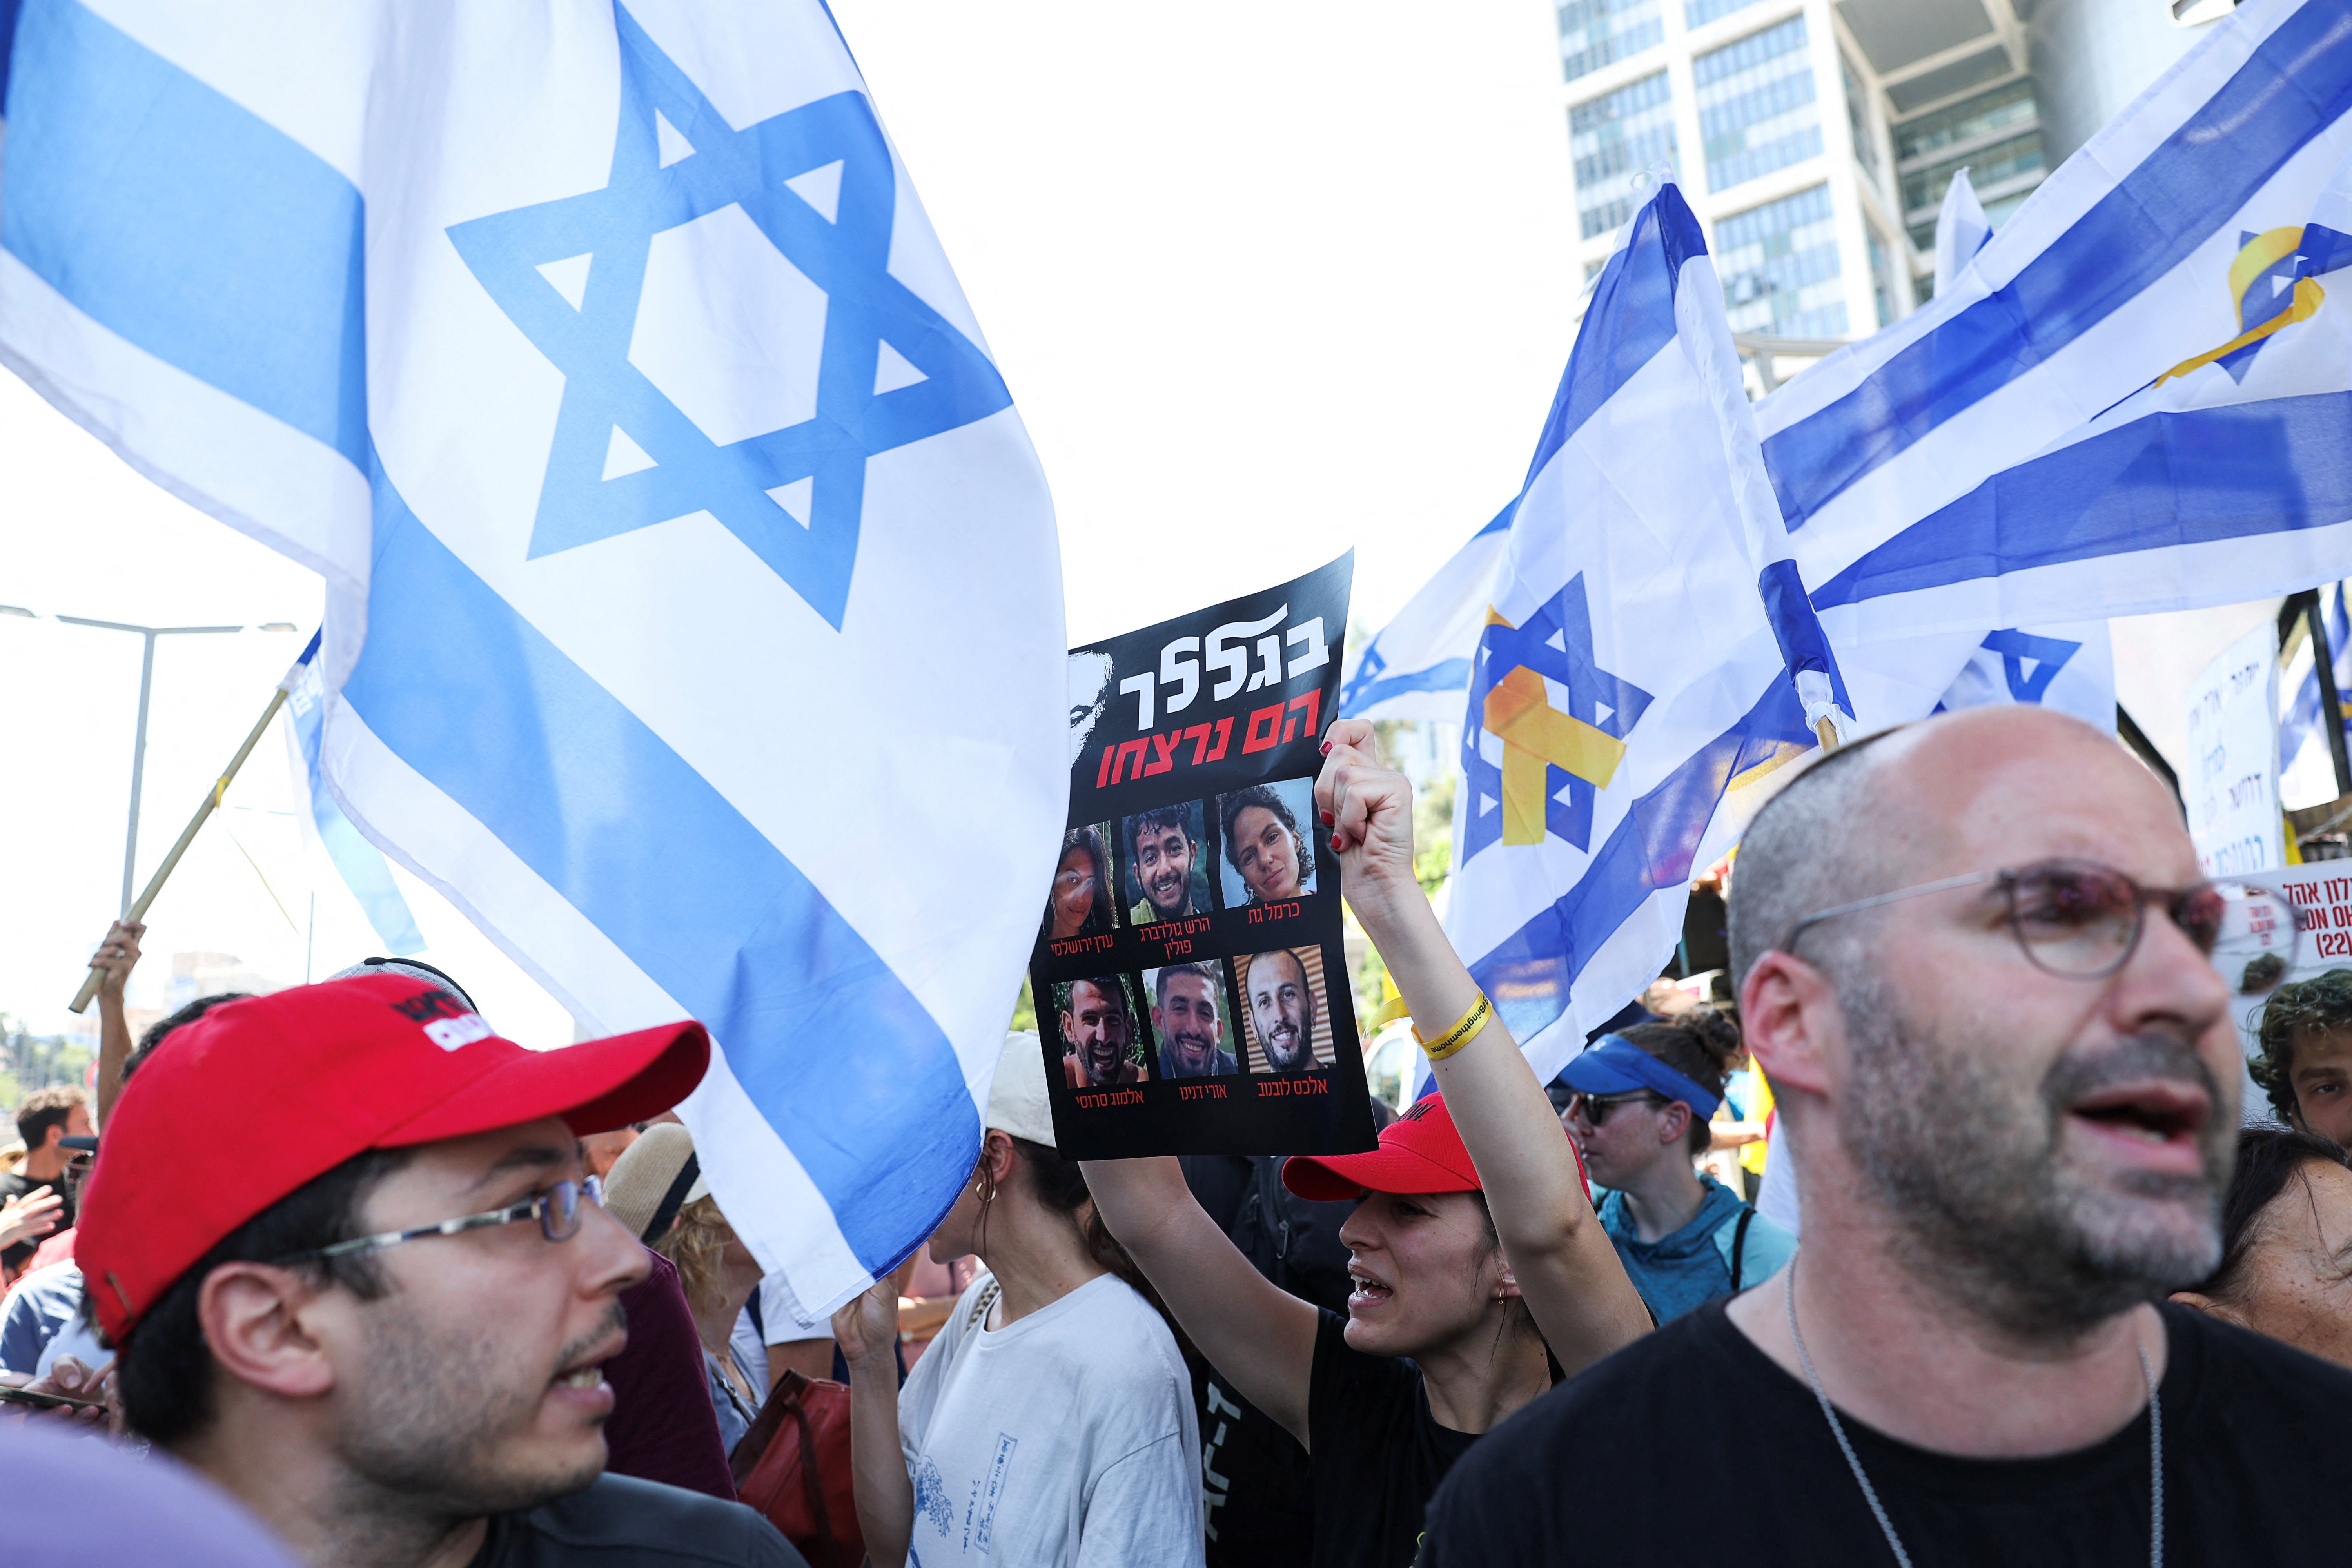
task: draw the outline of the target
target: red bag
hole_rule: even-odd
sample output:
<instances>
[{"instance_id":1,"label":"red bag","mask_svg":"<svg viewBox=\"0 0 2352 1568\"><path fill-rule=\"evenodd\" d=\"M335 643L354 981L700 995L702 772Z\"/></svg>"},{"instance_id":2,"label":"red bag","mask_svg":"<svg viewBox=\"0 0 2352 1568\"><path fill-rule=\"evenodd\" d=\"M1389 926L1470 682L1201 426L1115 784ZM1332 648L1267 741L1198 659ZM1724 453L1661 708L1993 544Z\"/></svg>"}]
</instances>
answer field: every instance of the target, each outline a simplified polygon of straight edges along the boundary
<instances>
[{"instance_id":1,"label":"red bag","mask_svg":"<svg viewBox=\"0 0 2352 1568\"><path fill-rule=\"evenodd\" d=\"M815 1568L857 1568L866 1552L855 1505L851 1449L850 1391L845 1384L786 1370L778 1377L757 1417L733 1449L730 1463L740 1500L766 1517Z\"/></svg>"}]
</instances>

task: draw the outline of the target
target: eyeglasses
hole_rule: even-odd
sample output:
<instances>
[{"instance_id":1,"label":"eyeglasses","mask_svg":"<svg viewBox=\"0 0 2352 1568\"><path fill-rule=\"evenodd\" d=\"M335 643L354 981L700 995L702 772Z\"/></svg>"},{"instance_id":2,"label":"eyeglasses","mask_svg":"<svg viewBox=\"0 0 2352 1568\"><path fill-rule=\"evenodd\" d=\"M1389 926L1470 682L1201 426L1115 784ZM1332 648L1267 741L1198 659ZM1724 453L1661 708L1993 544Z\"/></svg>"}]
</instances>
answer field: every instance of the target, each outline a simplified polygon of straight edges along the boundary
<instances>
[{"instance_id":1,"label":"eyeglasses","mask_svg":"<svg viewBox=\"0 0 2352 1568\"><path fill-rule=\"evenodd\" d=\"M1644 1089L1602 1097L1578 1091L1570 1097L1562 1116L1581 1116L1588 1125L1599 1128L1612 1110L1621 1106L1652 1100L1655 1098L1651 1091Z\"/></svg>"},{"instance_id":2,"label":"eyeglasses","mask_svg":"<svg viewBox=\"0 0 2352 1568\"><path fill-rule=\"evenodd\" d=\"M2144 928L2147 905L2161 905L2175 926L2210 960L2242 998L2257 998L2275 989L2292 969L2300 931L2294 908L2274 890L2246 883L2218 880L2179 889L2143 888L2124 873L2096 862L2063 859L2023 868L1948 878L1820 910L1799 920L1781 946L1789 952L1804 931L1822 921L1925 894L1988 884L1999 887L2005 902L2007 922L2028 960L2047 973L2092 980L2115 973L2129 960Z\"/></svg>"},{"instance_id":3,"label":"eyeglasses","mask_svg":"<svg viewBox=\"0 0 2352 1568\"><path fill-rule=\"evenodd\" d=\"M582 1201L602 1208L603 1187L599 1177L590 1175L581 1180L561 1180L543 1191L506 1207L395 1232L379 1233L275 1258L273 1263L287 1264L379 1251L414 1239L455 1234L536 1219L546 1240L562 1243L578 1233Z\"/></svg>"}]
</instances>

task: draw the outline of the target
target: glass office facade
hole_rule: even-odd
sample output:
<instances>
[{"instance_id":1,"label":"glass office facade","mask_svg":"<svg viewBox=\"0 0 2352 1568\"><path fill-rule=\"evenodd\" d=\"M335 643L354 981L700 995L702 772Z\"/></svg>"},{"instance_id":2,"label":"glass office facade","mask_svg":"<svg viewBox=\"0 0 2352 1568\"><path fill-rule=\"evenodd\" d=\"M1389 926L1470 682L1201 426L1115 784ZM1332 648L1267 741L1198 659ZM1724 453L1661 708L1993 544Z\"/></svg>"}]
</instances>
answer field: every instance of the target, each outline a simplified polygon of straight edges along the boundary
<instances>
[{"instance_id":1,"label":"glass office facade","mask_svg":"<svg viewBox=\"0 0 2352 1568\"><path fill-rule=\"evenodd\" d=\"M1723 191L1822 153L1822 144L1815 85L1808 57L1805 22L1801 16L1695 58L1693 63L1708 189Z\"/></svg>"},{"instance_id":2,"label":"glass office facade","mask_svg":"<svg viewBox=\"0 0 2352 1568\"><path fill-rule=\"evenodd\" d=\"M1580 235L1587 239L1610 232L1626 220L1642 200L1638 175L1657 159L1674 160L1676 150L1668 75L1663 69L1600 98L1570 108L1570 121Z\"/></svg>"},{"instance_id":3,"label":"glass office facade","mask_svg":"<svg viewBox=\"0 0 2352 1568\"><path fill-rule=\"evenodd\" d=\"M1660 0L1565 0L1557 12L1564 79L1570 81L1663 42L1664 29Z\"/></svg>"},{"instance_id":4,"label":"glass office facade","mask_svg":"<svg viewBox=\"0 0 2352 1568\"><path fill-rule=\"evenodd\" d=\"M1716 225L1716 260L1732 330L1794 338L1843 337L1849 330L1828 185L1824 184L1724 218Z\"/></svg>"}]
</instances>

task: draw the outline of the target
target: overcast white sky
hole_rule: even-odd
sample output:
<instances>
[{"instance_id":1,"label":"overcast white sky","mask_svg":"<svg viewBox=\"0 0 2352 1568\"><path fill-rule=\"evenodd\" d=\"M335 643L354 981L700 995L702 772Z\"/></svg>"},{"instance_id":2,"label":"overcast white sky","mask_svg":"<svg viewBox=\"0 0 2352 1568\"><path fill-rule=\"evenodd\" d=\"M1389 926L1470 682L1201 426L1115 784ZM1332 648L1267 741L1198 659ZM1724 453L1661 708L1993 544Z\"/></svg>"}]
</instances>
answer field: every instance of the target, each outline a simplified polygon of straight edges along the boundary
<instances>
[{"instance_id":1,"label":"overcast white sky","mask_svg":"<svg viewBox=\"0 0 2352 1568\"><path fill-rule=\"evenodd\" d=\"M1549 0L1128 6L1061 0L833 0L838 16L1037 444L1060 515L1071 639L1087 641L1279 581L1355 547L1358 618L1376 626L1516 489L1570 343L1575 293L1567 143ZM154 489L0 372L0 604L148 625L295 621L302 634L166 638L159 652L139 862L143 881L256 716L320 612L317 579ZM138 638L0 616L0 1009L55 1030L118 898L138 674ZM331 870L305 851L290 811L285 744L270 735L155 909L142 981L158 1001L173 951L227 951L283 982L328 973L377 948ZM434 961L460 977L503 1030L535 1045L570 1037L562 1010L459 916L403 873Z\"/></svg>"}]
</instances>

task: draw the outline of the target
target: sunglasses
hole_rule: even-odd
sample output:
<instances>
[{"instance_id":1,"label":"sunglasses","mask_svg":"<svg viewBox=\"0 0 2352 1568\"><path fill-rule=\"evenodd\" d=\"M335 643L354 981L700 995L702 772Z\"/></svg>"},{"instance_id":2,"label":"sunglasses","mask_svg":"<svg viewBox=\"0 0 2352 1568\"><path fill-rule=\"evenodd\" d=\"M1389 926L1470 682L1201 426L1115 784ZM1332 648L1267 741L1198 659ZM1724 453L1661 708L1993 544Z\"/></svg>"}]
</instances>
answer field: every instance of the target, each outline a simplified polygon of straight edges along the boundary
<instances>
[{"instance_id":1,"label":"sunglasses","mask_svg":"<svg viewBox=\"0 0 2352 1568\"><path fill-rule=\"evenodd\" d=\"M1654 1097L1649 1090L1638 1090L1608 1096L1597 1096L1579 1091L1570 1096L1563 1111L1563 1116L1580 1116L1590 1127L1599 1128L1614 1110L1622 1106L1654 1100Z\"/></svg>"},{"instance_id":2,"label":"sunglasses","mask_svg":"<svg viewBox=\"0 0 2352 1568\"><path fill-rule=\"evenodd\" d=\"M2154 904L2215 966L2242 998L2259 998L2276 989L2293 968L2300 933L2294 910L2278 892L2249 883L2214 880L2183 889L2146 888L2115 868L2089 860L2055 860L2019 868L1970 874L1910 887L1818 911L1799 920L1780 947L1789 952L1804 931L1824 921L1910 898L1969 887L1993 885L2004 900L2006 922L2029 962L2047 973L2094 980L2113 974L2129 960L2146 926L2146 909Z\"/></svg>"}]
</instances>

